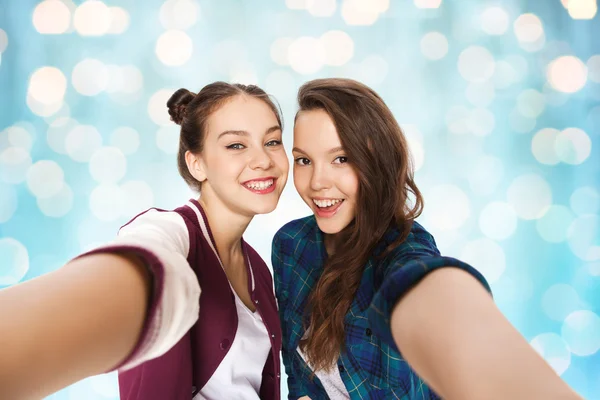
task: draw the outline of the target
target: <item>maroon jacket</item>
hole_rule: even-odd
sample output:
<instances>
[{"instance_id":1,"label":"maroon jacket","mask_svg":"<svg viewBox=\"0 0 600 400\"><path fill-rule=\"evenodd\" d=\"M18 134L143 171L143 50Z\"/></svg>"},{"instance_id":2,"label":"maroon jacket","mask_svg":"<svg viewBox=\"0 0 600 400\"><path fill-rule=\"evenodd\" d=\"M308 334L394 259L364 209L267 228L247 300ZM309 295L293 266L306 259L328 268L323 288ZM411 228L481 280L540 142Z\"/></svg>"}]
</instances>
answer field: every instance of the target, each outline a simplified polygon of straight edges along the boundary
<instances>
[{"instance_id":1,"label":"maroon jacket","mask_svg":"<svg viewBox=\"0 0 600 400\"><path fill-rule=\"evenodd\" d=\"M227 353L235 336L238 322L234 295L231 289L227 278L217 258L203 235L195 212L187 205L174 210L184 219L189 232L190 246L187 260L194 271L201 287L199 320L172 349L163 355L124 372L119 372L119 386L122 400L190 400L209 380ZM260 389L260 398L266 400L280 399L280 365L281 331L271 274L265 263L254 249L242 240L242 245L250 260L255 280L255 291L251 292L251 285L249 281L249 290L253 301L264 322L270 337L272 348L262 372L262 383ZM190 200L200 210L208 228L210 237L214 246L214 241L206 216L197 200ZM162 275L154 270L155 288L161 283ZM152 309L156 304L156 299L152 299L149 315L153 315ZM148 257L142 254L142 258Z\"/></svg>"}]
</instances>

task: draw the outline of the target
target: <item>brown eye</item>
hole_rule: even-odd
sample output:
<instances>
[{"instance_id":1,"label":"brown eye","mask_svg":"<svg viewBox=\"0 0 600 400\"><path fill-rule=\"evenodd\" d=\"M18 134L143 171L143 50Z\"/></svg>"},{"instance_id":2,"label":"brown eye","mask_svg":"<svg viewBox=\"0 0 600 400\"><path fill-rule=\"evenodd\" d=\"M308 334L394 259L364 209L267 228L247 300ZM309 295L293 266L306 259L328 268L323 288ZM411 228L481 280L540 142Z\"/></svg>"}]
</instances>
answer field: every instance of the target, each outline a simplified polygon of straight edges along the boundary
<instances>
[{"instance_id":1,"label":"brown eye","mask_svg":"<svg viewBox=\"0 0 600 400\"><path fill-rule=\"evenodd\" d=\"M305 166L310 164L310 160L307 160L309 159L303 157L299 157L294 160L296 164L301 166Z\"/></svg>"}]
</instances>

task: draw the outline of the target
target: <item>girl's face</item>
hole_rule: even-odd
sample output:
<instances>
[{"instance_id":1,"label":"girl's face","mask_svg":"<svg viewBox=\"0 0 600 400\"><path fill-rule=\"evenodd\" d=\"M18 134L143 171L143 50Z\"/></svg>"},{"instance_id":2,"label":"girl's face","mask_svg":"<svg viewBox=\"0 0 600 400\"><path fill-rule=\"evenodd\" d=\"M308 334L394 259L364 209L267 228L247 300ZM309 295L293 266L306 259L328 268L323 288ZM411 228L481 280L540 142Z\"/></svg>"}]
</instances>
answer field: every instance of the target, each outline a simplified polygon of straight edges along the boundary
<instances>
[{"instance_id":1,"label":"girl's face","mask_svg":"<svg viewBox=\"0 0 600 400\"><path fill-rule=\"evenodd\" d=\"M314 212L318 226L325 234L336 234L345 228L355 217L358 190L359 184L357 174L349 163L332 119L324 110L300 111L295 122L293 155L294 159L294 183L298 192L305 202Z\"/></svg>"},{"instance_id":2,"label":"girl's face","mask_svg":"<svg viewBox=\"0 0 600 400\"><path fill-rule=\"evenodd\" d=\"M289 169L289 163L282 142L282 132L276 117L270 107L262 100L249 96L240 95L229 100L209 116L203 151L195 164L199 169L197 178L202 182L202 195L208 202L217 199L233 212L250 217L273 211L285 186Z\"/></svg>"}]
</instances>

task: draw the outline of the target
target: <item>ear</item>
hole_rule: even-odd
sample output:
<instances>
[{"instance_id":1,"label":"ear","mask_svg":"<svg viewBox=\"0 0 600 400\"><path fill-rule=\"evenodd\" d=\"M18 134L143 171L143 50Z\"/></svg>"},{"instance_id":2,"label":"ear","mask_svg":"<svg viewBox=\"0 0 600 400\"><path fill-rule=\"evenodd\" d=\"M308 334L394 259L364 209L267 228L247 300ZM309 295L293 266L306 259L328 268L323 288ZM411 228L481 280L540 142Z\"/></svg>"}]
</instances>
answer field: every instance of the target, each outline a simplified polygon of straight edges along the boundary
<instances>
[{"instance_id":1,"label":"ear","mask_svg":"<svg viewBox=\"0 0 600 400\"><path fill-rule=\"evenodd\" d=\"M185 158L188 170L193 177L201 183L207 179L204 165L203 161L200 156L189 151L186 151Z\"/></svg>"}]
</instances>

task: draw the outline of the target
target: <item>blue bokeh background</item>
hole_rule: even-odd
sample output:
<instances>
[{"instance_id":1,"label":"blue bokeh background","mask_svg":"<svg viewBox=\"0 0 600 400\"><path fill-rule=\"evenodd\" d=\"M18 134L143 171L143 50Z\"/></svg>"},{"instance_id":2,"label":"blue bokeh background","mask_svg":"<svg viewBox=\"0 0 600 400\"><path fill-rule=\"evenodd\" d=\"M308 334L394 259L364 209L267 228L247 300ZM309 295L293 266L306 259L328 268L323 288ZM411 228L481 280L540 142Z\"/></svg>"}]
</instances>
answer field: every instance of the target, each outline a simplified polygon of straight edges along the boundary
<instances>
[{"instance_id":1,"label":"blue bokeh background","mask_svg":"<svg viewBox=\"0 0 600 400\"><path fill-rule=\"evenodd\" d=\"M0 288L55 270L77 254L112 239L120 226L148 207L175 208L194 195L178 175L175 161L179 132L166 113L165 100L180 86L195 91L215 80L258 84L277 98L285 115L285 149L291 149L296 90L304 81L319 77L339 76L355 78L373 87L384 98L408 136L415 160L417 182L426 199L425 211L419 221L435 235L442 253L469 261L489 279L501 311L569 384L587 399L600 399L600 137L600 23L596 0L501 1L391 0L275 0L256 2L237 0L171 0L123 1L19 0L0 3ZM270 240L283 223L310 213L289 184L275 213L255 218L245 236L266 260L270 260ZM53 399L118 399L115 373L89 378L49 397Z\"/></svg>"}]
</instances>

